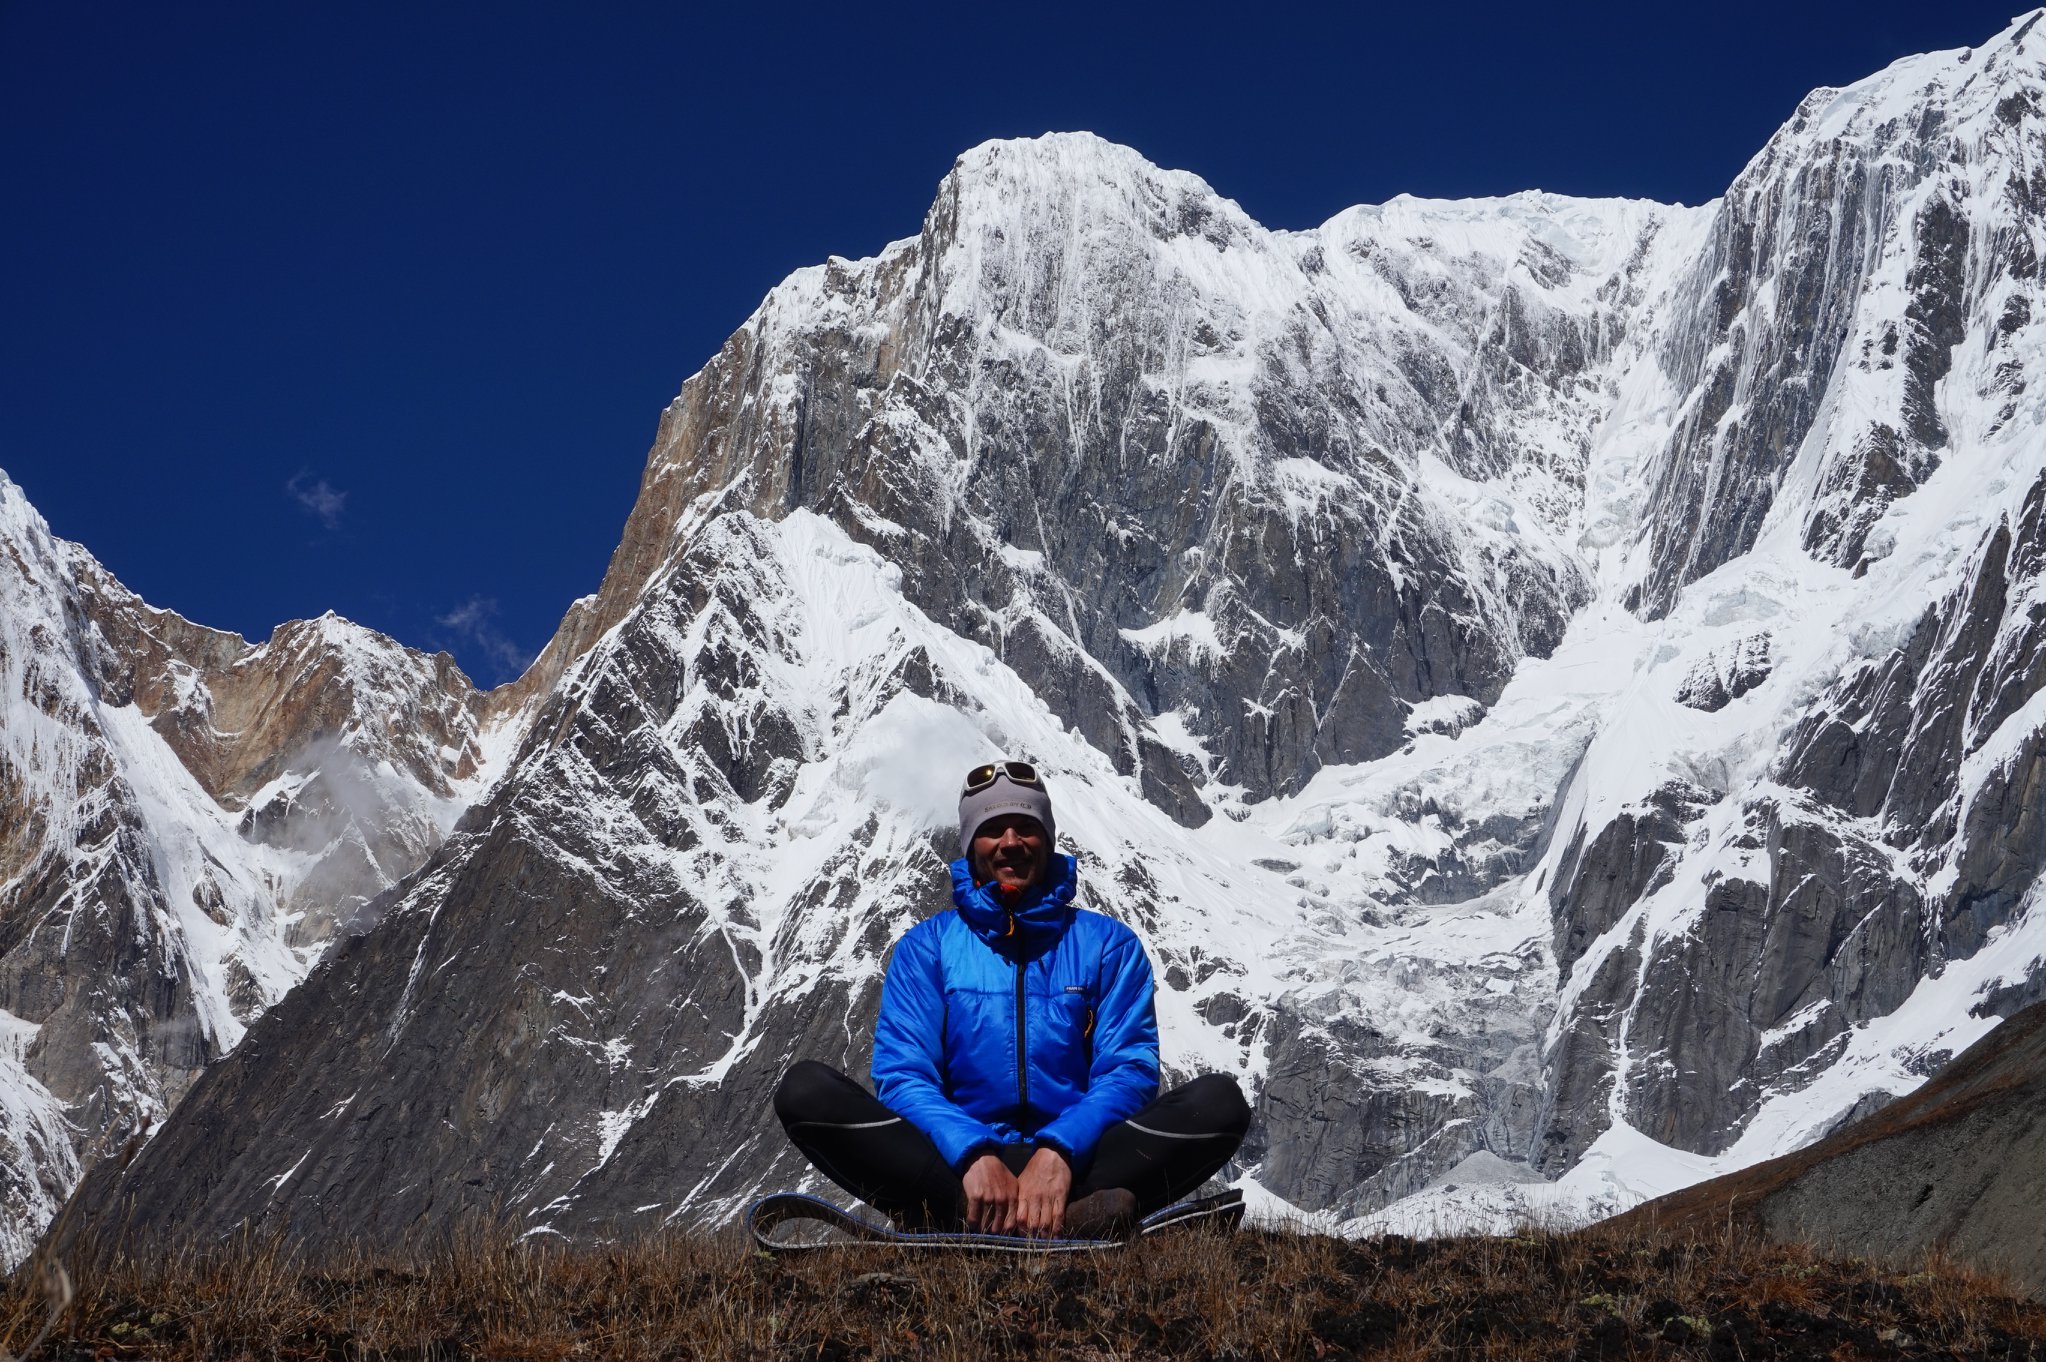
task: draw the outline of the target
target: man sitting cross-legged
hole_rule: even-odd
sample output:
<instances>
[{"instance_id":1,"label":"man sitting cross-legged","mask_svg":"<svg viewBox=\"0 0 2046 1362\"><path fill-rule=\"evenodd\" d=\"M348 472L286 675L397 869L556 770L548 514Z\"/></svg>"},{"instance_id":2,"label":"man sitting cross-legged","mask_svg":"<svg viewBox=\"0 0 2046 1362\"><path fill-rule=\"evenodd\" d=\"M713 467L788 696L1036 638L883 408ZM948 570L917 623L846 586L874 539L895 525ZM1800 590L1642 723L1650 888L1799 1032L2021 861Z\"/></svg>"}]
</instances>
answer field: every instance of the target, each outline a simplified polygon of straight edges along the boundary
<instances>
[{"instance_id":1,"label":"man sitting cross-legged","mask_svg":"<svg viewBox=\"0 0 2046 1362\"><path fill-rule=\"evenodd\" d=\"M954 908L913 927L895 946L884 980L871 1066L878 1099L845 1075L814 1060L795 1063L776 1090L774 1107L791 1140L822 1173L902 1225L1036 1236L1113 1236L1201 1185L1233 1155L1249 1126L1249 1110L1233 1078L1207 1074L1159 1097L1152 969L1134 932L1109 917L1075 907L1076 861L1054 852L1055 822L1043 780L1027 763L1006 760L969 771L960 799L961 859L951 865Z\"/></svg>"}]
</instances>

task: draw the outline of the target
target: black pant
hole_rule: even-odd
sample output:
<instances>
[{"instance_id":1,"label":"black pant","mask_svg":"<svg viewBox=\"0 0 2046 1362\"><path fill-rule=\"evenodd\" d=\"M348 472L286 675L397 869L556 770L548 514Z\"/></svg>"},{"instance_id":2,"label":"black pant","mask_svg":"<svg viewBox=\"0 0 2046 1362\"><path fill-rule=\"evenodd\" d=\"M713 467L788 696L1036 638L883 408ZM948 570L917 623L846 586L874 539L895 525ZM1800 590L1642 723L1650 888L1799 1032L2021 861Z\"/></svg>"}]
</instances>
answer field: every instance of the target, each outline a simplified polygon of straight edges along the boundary
<instances>
[{"instance_id":1,"label":"black pant","mask_svg":"<svg viewBox=\"0 0 2046 1362\"><path fill-rule=\"evenodd\" d=\"M774 1095L775 1111L792 1141L817 1169L851 1194L903 1223L947 1227L958 1224L963 1214L962 1176L947 1165L928 1136L841 1072L815 1061L798 1061L785 1075ZM1105 1132L1084 1175L1075 1178L1072 1200L1101 1189L1125 1188L1136 1196L1141 1213L1149 1213L1187 1195L1219 1170L1235 1152L1248 1128L1251 1113L1234 1079L1210 1073L1166 1093ZM1020 1173L1034 1149L1018 1143L997 1151L1012 1172Z\"/></svg>"}]
</instances>

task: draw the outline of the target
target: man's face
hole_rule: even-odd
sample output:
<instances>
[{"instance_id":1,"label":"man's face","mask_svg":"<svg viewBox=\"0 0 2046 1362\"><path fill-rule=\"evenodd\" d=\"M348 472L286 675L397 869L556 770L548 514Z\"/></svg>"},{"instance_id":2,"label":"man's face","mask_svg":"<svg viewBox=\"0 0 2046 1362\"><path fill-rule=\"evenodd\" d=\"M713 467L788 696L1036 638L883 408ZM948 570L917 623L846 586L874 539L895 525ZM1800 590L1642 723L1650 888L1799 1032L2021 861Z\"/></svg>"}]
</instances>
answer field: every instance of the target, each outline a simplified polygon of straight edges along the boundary
<instances>
[{"instance_id":1,"label":"man's face","mask_svg":"<svg viewBox=\"0 0 2046 1362\"><path fill-rule=\"evenodd\" d=\"M1034 819L1022 814L1009 814L996 817L982 824L972 840L973 863L982 882L991 881L1004 888L1017 889L1034 884L1045 872L1049 859L1049 847L1044 828Z\"/></svg>"}]
</instances>

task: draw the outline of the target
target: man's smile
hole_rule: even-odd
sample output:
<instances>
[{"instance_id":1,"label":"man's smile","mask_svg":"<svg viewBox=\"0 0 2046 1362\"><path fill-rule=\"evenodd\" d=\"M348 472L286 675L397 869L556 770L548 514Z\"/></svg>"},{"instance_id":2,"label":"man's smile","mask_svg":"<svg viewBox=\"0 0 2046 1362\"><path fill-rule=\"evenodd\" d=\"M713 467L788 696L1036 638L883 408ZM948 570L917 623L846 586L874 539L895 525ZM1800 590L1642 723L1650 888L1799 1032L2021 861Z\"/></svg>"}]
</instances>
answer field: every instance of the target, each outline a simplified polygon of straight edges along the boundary
<instances>
[{"instance_id":1,"label":"man's smile","mask_svg":"<svg viewBox=\"0 0 2046 1362\"><path fill-rule=\"evenodd\" d=\"M977 832L972 843L974 855L987 878L1005 890L1015 891L1035 883L1042 875L1047 863L1048 839L1042 826L1034 819L1020 815L1009 815L987 821Z\"/></svg>"}]
</instances>

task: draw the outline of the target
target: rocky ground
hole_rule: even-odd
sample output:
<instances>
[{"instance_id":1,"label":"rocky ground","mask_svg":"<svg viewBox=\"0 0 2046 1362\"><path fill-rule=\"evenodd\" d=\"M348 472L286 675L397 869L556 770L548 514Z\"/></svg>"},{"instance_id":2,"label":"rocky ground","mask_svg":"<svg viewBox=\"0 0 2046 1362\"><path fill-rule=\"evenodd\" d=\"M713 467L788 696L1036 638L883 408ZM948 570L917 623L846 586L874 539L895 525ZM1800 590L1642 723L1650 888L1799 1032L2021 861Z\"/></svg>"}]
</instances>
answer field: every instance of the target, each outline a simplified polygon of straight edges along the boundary
<instances>
[{"instance_id":1,"label":"rocky ground","mask_svg":"<svg viewBox=\"0 0 2046 1362\"><path fill-rule=\"evenodd\" d=\"M2009 1295L1996 1281L1937 1261L1883 1269L1737 1233L1699 1240L1597 1231L1493 1238L1344 1240L1279 1232L1192 1233L1089 1259L1028 1262L859 1248L779 1260L748 1249L738 1237L654 1239L625 1249L561 1251L481 1238L430 1253L309 1263L251 1244L207 1258L156 1259L82 1272L79 1294L40 1343L41 1358L610 1358L791 1359L1036 1357L1100 1359L1429 1358L2046 1358L2046 1306ZM46 1325L48 1303L34 1265L18 1274L4 1297L0 1343L11 1355Z\"/></svg>"}]
</instances>

